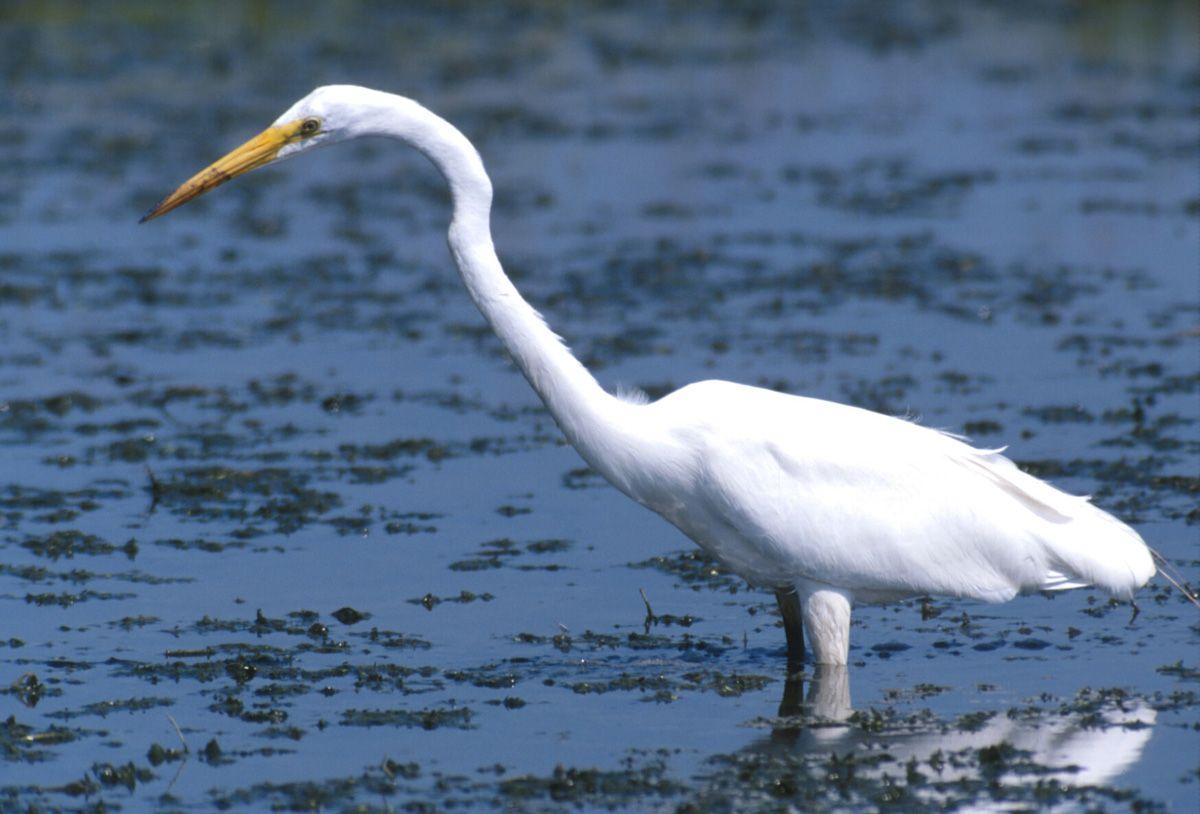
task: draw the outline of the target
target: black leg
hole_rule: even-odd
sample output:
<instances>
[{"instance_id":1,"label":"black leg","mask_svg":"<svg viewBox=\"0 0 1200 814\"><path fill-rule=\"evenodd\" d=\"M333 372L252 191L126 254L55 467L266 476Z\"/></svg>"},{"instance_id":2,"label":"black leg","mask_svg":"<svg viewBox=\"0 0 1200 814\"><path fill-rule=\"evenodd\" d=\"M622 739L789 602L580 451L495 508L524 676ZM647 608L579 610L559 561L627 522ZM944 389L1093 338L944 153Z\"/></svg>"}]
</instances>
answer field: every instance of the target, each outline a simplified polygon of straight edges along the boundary
<instances>
[{"instance_id":1,"label":"black leg","mask_svg":"<svg viewBox=\"0 0 1200 814\"><path fill-rule=\"evenodd\" d=\"M805 661L805 651L801 610L798 596L794 589L776 589L775 594L780 613L783 621L787 644L787 671L789 676L801 672Z\"/></svg>"}]
</instances>

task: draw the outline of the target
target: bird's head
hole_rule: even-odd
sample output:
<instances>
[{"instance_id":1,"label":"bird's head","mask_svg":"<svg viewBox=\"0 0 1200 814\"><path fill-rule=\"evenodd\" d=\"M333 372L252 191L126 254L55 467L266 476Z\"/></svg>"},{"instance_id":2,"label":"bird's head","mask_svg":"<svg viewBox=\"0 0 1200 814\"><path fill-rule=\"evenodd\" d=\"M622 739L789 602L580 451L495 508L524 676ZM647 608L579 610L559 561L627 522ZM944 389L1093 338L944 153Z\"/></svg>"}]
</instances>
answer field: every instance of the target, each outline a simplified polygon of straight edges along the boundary
<instances>
[{"instance_id":1,"label":"bird's head","mask_svg":"<svg viewBox=\"0 0 1200 814\"><path fill-rule=\"evenodd\" d=\"M141 223L161 216L206 192L244 173L324 144L332 143L355 135L365 109L358 97L368 90L349 86L327 86L318 88L297 102L265 130L196 174L163 199L141 218Z\"/></svg>"}]
</instances>

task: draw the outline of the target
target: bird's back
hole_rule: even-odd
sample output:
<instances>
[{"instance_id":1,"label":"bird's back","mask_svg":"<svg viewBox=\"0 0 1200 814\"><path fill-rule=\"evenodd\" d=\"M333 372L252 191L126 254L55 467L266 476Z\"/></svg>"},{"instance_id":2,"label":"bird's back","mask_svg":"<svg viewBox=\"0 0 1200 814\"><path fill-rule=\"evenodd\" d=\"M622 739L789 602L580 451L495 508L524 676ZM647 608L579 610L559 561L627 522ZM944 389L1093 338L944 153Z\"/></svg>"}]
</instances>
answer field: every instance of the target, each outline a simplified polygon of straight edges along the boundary
<instances>
[{"instance_id":1,"label":"bird's back","mask_svg":"<svg viewBox=\"0 0 1200 814\"><path fill-rule=\"evenodd\" d=\"M1148 550L1135 531L1080 497L1071 496L1023 472L997 450L976 450L953 436L867 410L725 382L703 382L684 388L646 408L686 459L669 473L673 505L655 508L707 549L754 582L779 585L805 579L849 589L864 601L927 593L958 595L1000 602L1020 592L1095 585L1126 597L1156 572Z\"/></svg>"}]
</instances>

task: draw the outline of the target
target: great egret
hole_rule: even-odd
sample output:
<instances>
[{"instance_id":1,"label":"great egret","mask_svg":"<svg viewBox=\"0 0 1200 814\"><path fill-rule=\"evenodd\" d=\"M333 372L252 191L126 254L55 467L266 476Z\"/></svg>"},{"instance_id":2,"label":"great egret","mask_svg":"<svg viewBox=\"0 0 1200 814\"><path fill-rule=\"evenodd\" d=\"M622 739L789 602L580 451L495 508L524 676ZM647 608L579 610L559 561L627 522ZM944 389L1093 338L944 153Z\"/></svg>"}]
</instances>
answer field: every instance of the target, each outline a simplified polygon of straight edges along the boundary
<instances>
[{"instance_id":1,"label":"great egret","mask_svg":"<svg viewBox=\"0 0 1200 814\"><path fill-rule=\"evenodd\" d=\"M1081 498L1068 495L1021 471L998 450L980 450L942 432L858 408L721 381L696 382L649 404L608 394L517 291L500 266L490 234L492 186L478 153L458 129L411 99L362 87L327 85L302 98L266 130L188 180L141 219L153 219L248 170L325 145L372 134L399 139L427 155L448 182L454 202L448 244L470 296L579 454L621 492L664 517L724 564L754 584L774 589L783 617L791 671L804 660L803 628L818 664L847 663L852 601L880 602L929 593L1003 602L1020 593L1095 586L1127 598L1156 573L1150 552L1135 530Z\"/></svg>"}]
</instances>

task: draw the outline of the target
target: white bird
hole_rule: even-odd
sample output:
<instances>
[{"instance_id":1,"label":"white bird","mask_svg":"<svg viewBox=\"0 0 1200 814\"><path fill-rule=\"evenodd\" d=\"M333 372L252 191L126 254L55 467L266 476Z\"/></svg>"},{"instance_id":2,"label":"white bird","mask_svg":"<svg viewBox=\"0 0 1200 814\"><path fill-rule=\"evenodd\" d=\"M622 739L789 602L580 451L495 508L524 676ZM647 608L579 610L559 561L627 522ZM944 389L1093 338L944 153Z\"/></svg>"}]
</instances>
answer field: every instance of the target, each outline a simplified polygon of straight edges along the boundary
<instances>
[{"instance_id":1,"label":"white bird","mask_svg":"<svg viewBox=\"0 0 1200 814\"><path fill-rule=\"evenodd\" d=\"M1093 586L1127 599L1157 572L1149 550L1136 531L1093 505L1020 471L1000 450L976 450L956 437L904 420L849 406L722 381L696 382L649 404L607 393L513 286L497 258L489 228L493 189L478 152L458 129L411 99L359 86L320 87L292 106L272 126L186 182L144 216L143 221L162 215L243 172L322 146L363 136L385 136L407 143L428 157L448 182L454 203L448 245L470 296L580 456L622 493L661 515L717 559L755 585L774 589L784 621L790 671L804 660L803 628L818 664L847 663L852 604L934 594L999 602L1023 593Z\"/></svg>"}]
</instances>

